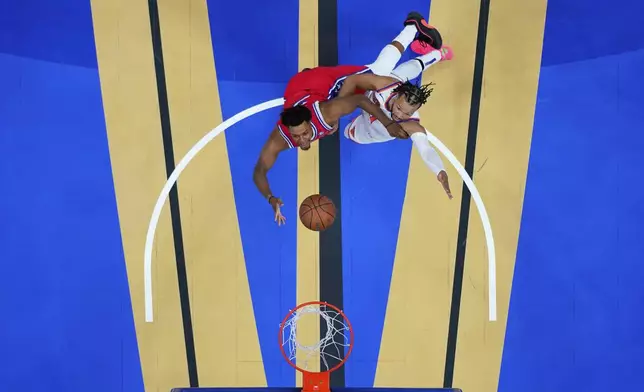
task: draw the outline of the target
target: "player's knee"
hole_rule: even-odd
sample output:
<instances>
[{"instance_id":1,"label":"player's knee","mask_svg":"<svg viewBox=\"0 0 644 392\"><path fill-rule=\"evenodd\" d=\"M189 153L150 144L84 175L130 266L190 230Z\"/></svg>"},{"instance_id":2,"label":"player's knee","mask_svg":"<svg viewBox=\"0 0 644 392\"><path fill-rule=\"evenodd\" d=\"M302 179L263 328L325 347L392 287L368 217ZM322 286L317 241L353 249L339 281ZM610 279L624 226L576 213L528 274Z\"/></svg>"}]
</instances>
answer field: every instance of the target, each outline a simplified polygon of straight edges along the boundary
<instances>
[{"instance_id":1,"label":"player's knee","mask_svg":"<svg viewBox=\"0 0 644 392\"><path fill-rule=\"evenodd\" d=\"M384 67L378 64L379 63L375 63L367 66L374 75L381 76L389 76L390 71L391 71L388 67Z\"/></svg>"}]
</instances>

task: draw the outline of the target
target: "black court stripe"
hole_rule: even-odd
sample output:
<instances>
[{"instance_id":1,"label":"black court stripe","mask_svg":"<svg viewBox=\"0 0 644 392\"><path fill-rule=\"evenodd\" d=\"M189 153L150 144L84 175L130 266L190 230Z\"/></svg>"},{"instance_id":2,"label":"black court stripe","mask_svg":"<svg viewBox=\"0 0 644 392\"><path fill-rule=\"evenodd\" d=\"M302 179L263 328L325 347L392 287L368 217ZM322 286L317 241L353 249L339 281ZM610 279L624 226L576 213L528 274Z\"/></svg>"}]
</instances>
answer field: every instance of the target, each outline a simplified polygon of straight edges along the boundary
<instances>
[{"instance_id":1,"label":"black court stripe","mask_svg":"<svg viewBox=\"0 0 644 392\"><path fill-rule=\"evenodd\" d=\"M343 310L342 232L340 214L342 210L341 203L340 141L339 136L341 132L337 132L333 135L319 140L319 163L320 193L330 198L335 204L337 211L336 219L333 225L325 231L320 232L320 300L325 301ZM333 66L338 65L337 16L337 0L318 0L318 21L319 29L318 36L319 50L318 57L320 66ZM345 378L344 365L330 374L330 383L332 388L340 388L345 386ZM320 328L321 340L326 333L326 324L321 319ZM326 348L334 355L339 355L332 344ZM339 361L329 360L329 367L335 366ZM340 357L344 358L344 352L340 351ZM339 341L341 336L336 335Z\"/></svg>"},{"instance_id":2,"label":"black court stripe","mask_svg":"<svg viewBox=\"0 0 644 392\"><path fill-rule=\"evenodd\" d=\"M182 231L177 185L175 183L169 194L169 199L178 281L182 317L190 387L198 387L198 380L195 349L190 307ZM167 176L169 178L175 167L169 110L161 36L159 16L157 0L148 0L153 51L158 94L159 110Z\"/></svg>"},{"instance_id":3,"label":"black court stripe","mask_svg":"<svg viewBox=\"0 0 644 392\"><path fill-rule=\"evenodd\" d=\"M453 287L450 315L443 388L452 388L455 362L463 277L470 210L471 196L468 188L463 185L457 241ZM479 15L473 82L465 162L464 166L467 173L473 178L473 173L477 138L485 53L490 0L481 0Z\"/></svg>"}]
</instances>

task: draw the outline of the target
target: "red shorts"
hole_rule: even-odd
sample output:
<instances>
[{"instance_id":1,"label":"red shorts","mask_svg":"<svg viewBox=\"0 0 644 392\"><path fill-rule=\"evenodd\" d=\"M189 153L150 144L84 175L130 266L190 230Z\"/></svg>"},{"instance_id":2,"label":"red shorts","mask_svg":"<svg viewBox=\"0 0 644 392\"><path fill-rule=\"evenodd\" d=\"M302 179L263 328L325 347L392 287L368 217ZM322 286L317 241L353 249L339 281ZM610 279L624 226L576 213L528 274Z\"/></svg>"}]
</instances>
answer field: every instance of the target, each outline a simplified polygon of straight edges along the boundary
<instances>
[{"instance_id":1,"label":"red shorts","mask_svg":"<svg viewBox=\"0 0 644 392\"><path fill-rule=\"evenodd\" d=\"M289 80L284 93L285 107L290 107L299 104L307 95L311 98L311 102L316 101L323 101L335 98L340 90L347 77L356 74L366 73L371 70L367 66L341 65L342 66L324 67L318 67L299 72ZM356 93L365 93L363 91Z\"/></svg>"}]
</instances>

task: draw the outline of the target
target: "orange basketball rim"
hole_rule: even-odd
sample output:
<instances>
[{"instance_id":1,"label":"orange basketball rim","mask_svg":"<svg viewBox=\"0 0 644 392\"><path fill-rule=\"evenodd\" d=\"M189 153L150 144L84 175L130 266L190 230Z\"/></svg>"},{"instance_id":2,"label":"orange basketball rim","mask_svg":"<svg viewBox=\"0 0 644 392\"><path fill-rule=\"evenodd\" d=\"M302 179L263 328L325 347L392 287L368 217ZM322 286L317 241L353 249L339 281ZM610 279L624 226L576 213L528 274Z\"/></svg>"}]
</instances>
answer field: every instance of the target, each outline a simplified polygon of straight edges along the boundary
<instances>
[{"instance_id":1,"label":"orange basketball rim","mask_svg":"<svg viewBox=\"0 0 644 392\"><path fill-rule=\"evenodd\" d=\"M330 373L341 367L347 360L351 354L354 342L354 334L350 321L344 313L335 306L326 302L312 301L300 304L289 312L280 324L279 333L279 341L281 353L289 364L303 375L303 392L330 392ZM317 343L307 346L297 340L297 323L305 315L317 315L321 326L326 332ZM312 360L317 364L317 357L319 357L320 370L312 370L308 368L308 361Z\"/></svg>"}]
</instances>

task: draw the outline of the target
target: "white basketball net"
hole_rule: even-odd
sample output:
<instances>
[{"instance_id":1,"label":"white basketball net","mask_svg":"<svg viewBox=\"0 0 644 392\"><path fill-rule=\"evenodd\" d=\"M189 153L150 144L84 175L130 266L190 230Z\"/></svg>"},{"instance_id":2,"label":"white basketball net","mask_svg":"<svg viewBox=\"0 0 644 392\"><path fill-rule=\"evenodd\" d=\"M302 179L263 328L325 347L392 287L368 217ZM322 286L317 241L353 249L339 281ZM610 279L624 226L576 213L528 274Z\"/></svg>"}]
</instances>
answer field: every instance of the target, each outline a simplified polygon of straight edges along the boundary
<instances>
[{"instance_id":1,"label":"white basketball net","mask_svg":"<svg viewBox=\"0 0 644 392\"><path fill-rule=\"evenodd\" d=\"M296 310L285 323L282 332L282 344L285 353L291 362L304 370L317 371L317 369L310 369L309 365L317 366L317 355L319 355L320 361L320 371L327 371L341 361L343 356L344 350L350 346L350 329L342 315L334 309L324 304L310 304ZM302 344L297 339L297 325L299 320L305 315L318 314L320 318L325 321L326 329L325 336L315 344L307 346ZM328 360L332 360L331 366Z\"/></svg>"}]
</instances>

